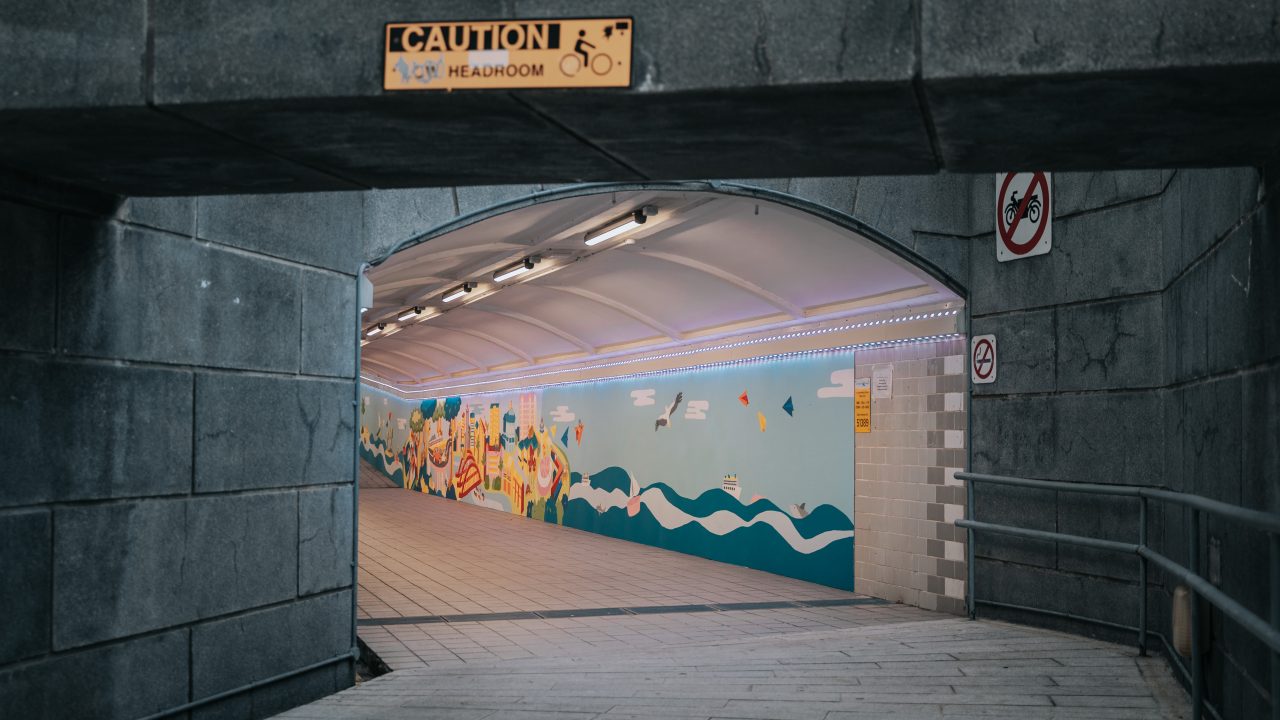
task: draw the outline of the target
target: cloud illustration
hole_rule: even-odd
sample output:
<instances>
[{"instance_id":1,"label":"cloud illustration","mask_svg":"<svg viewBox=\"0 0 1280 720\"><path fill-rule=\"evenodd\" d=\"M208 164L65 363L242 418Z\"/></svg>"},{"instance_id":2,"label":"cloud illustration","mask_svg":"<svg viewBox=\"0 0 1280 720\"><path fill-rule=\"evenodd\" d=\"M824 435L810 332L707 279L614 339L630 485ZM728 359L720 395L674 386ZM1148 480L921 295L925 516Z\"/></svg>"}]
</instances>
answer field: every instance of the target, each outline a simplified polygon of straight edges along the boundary
<instances>
[{"instance_id":1,"label":"cloud illustration","mask_svg":"<svg viewBox=\"0 0 1280 720\"><path fill-rule=\"evenodd\" d=\"M655 404L654 396L656 392L656 389L633 390L630 395L633 399L633 404L638 407L650 406Z\"/></svg>"},{"instance_id":2,"label":"cloud illustration","mask_svg":"<svg viewBox=\"0 0 1280 720\"><path fill-rule=\"evenodd\" d=\"M852 367L831 372L830 381L833 385L829 387L822 387L817 390L817 397L822 399L833 398L854 398L855 384L855 371Z\"/></svg>"},{"instance_id":3,"label":"cloud illustration","mask_svg":"<svg viewBox=\"0 0 1280 720\"><path fill-rule=\"evenodd\" d=\"M549 413L551 419L557 423L566 422L570 422L576 419L576 414L570 411L568 405L558 405L553 411Z\"/></svg>"},{"instance_id":4,"label":"cloud illustration","mask_svg":"<svg viewBox=\"0 0 1280 720\"><path fill-rule=\"evenodd\" d=\"M706 411L709 410L709 401L705 400L692 400L687 403L686 411L683 418L690 420L706 420Z\"/></svg>"}]
</instances>

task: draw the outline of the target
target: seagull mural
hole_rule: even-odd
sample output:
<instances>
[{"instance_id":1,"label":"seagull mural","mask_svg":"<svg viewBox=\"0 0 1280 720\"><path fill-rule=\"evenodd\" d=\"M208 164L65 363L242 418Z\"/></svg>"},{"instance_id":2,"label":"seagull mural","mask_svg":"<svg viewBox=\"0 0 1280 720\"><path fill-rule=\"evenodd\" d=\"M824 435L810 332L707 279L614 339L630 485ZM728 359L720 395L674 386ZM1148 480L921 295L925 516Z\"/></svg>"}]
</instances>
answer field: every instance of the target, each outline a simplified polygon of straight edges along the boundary
<instances>
[{"instance_id":1,"label":"seagull mural","mask_svg":"<svg viewBox=\"0 0 1280 720\"><path fill-rule=\"evenodd\" d=\"M665 410L663 414L659 416L655 422L655 433L660 427L669 427L672 414L683 400L683 392L678 392L674 400Z\"/></svg>"}]
</instances>

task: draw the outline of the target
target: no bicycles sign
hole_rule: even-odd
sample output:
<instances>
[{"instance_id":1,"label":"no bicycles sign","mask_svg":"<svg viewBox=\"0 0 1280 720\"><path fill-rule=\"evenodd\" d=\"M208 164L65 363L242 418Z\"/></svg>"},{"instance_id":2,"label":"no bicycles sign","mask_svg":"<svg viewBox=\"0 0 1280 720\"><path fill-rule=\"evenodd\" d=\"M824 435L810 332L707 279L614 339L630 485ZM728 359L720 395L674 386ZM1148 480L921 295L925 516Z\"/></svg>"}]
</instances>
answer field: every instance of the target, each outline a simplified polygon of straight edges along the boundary
<instances>
[{"instance_id":1,"label":"no bicycles sign","mask_svg":"<svg viewBox=\"0 0 1280 720\"><path fill-rule=\"evenodd\" d=\"M385 25L384 90L435 90L630 87L634 21L630 18L595 18L591 19L544 19L444 22L395 22Z\"/></svg>"},{"instance_id":2,"label":"no bicycles sign","mask_svg":"<svg viewBox=\"0 0 1280 720\"><path fill-rule=\"evenodd\" d=\"M1035 172L1031 173L997 173L996 178L997 199L996 212L996 248L998 261L1004 262L1049 253L1052 243L1052 217L1051 178L1049 173Z\"/></svg>"}]
</instances>

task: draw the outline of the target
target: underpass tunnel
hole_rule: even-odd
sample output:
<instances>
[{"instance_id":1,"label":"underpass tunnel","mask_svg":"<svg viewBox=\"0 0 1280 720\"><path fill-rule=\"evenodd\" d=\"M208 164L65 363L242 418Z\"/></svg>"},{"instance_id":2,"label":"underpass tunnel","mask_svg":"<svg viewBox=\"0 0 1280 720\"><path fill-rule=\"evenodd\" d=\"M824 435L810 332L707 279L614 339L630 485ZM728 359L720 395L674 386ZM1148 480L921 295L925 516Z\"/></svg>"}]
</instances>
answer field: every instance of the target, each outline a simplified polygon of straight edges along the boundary
<instances>
[{"instance_id":1,"label":"underpass tunnel","mask_svg":"<svg viewBox=\"0 0 1280 720\"><path fill-rule=\"evenodd\" d=\"M360 335L361 623L376 645L385 620L550 611L586 613L668 604L725 608L745 603L892 601L957 614L964 612L964 537L951 521L964 515L964 489L951 475L966 466L965 309L959 285L872 228L782 195L656 187L590 192L532 202L428 237L367 270L373 290ZM621 581L592 557L602 553L632 557ZM608 550L575 548L589 536L614 539ZM721 578L719 568L761 573ZM419 547L432 547L430 563L414 555ZM688 555L715 563L684 567Z\"/></svg>"}]
</instances>

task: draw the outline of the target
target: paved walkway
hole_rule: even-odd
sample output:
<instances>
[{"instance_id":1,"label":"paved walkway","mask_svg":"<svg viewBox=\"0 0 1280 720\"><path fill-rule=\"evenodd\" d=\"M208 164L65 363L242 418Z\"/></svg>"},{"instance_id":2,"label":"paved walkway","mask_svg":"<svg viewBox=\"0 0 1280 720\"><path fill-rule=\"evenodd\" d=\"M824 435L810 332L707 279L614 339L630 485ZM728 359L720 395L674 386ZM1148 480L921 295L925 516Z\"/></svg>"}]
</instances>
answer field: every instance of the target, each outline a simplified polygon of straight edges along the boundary
<instances>
[{"instance_id":1,"label":"paved walkway","mask_svg":"<svg viewBox=\"0 0 1280 720\"><path fill-rule=\"evenodd\" d=\"M1168 678L1161 662L1136 659L1129 648L1002 623L975 622L878 601L847 592L542 523L402 490L361 489L360 636L395 672L285 714L283 718L849 718L1177 718L1185 700Z\"/></svg>"}]
</instances>

